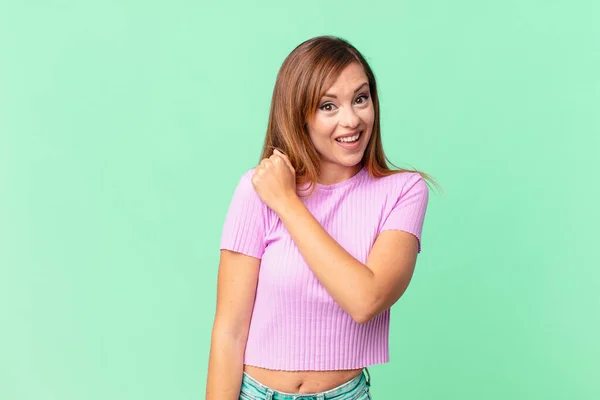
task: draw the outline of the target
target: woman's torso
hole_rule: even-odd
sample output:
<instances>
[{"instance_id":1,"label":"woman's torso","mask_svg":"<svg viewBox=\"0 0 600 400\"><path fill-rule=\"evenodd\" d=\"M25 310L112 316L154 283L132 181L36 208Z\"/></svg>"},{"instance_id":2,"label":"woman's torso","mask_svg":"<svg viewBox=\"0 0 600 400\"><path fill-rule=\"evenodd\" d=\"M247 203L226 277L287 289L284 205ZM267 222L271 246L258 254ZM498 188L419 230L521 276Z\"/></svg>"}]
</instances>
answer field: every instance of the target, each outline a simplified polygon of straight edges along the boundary
<instances>
[{"instance_id":1,"label":"woman's torso","mask_svg":"<svg viewBox=\"0 0 600 400\"><path fill-rule=\"evenodd\" d=\"M347 370L317 371L292 371L272 370L248 365L244 365L244 371L253 378L266 386L278 391L290 393L315 393L325 391L339 386L357 376L362 372L362 368Z\"/></svg>"},{"instance_id":2,"label":"woman's torso","mask_svg":"<svg viewBox=\"0 0 600 400\"><path fill-rule=\"evenodd\" d=\"M317 393L337 387L357 377L362 370L359 365L381 364L388 362L389 310L382 313L367 324L356 324L340 307L319 282L303 259L282 222L267 209L265 223L264 240L255 246L265 250L256 255L262 259L255 301L245 354L244 371L257 381L277 391L289 393ZM359 261L365 262L375 239L388 220L392 221L388 229L401 229L420 234L420 219L412 216L414 205L399 219L389 219L408 180L419 178L417 174L399 174L378 180L372 180L366 171L355 178L329 189L322 189L303 201L312 214L334 239ZM248 234L243 241L234 235L230 240L230 230L224 230L222 248L237 250L237 243L252 242L251 238L262 236ZM241 227L244 219L240 217L240 223L230 226ZM352 221L352 229L348 229L348 221ZM341 364L348 369L338 369Z\"/></svg>"}]
</instances>

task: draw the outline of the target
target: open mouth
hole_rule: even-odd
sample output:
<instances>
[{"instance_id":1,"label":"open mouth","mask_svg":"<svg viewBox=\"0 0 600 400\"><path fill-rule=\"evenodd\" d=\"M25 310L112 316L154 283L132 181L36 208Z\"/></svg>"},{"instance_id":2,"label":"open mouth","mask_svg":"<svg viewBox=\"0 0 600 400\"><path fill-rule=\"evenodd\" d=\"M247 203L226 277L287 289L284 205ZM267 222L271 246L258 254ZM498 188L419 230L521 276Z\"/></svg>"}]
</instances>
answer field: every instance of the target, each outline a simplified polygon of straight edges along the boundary
<instances>
[{"instance_id":1,"label":"open mouth","mask_svg":"<svg viewBox=\"0 0 600 400\"><path fill-rule=\"evenodd\" d=\"M342 143L354 143L358 141L362 135L363 131L362 131L357 134L353 136L349 137L341 138L337 138L336 141Z\"/></svg>"}]
</instances>

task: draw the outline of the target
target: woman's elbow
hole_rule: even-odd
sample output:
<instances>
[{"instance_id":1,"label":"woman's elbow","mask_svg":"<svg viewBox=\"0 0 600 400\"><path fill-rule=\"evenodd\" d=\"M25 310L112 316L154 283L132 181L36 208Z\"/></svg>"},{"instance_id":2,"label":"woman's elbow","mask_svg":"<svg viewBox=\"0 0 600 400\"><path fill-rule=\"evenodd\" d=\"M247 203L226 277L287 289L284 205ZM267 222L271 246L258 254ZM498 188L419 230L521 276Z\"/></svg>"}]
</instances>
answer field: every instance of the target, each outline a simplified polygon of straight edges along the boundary
<instances>
[{"instance_id":1,"label":"woman's elbow","mask_svg":"<svg viewBox=\"0 0 600 400\"><path fill-rule=\"evenodd\" d=\"M354 321L359 324L365 324L372 320L374 317L380 313L379 308L379 303L378 299L374 299L374 300L361 303L357 308L351 315Z\"/></svg>"}]
</instances>

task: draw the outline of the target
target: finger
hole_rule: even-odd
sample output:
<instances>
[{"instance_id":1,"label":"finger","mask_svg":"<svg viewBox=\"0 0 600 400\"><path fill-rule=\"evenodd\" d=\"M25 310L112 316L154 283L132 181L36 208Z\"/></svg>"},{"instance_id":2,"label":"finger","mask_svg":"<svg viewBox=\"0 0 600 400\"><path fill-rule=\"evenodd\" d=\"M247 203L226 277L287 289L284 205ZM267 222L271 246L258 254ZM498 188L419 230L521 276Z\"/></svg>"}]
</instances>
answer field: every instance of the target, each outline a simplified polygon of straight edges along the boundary
<instances>
[{"instance_id":1,"label":"finger","mask_svg":"<svg viewBox=\"0 0 600 400\"><path fill-rule=\"evenodd\" d=\"M259 165L264 168L268 168L272 163L272 160L268 158L262 159Z\"/></svg>"},{"instance_id":2,"label":"finger","mask_svg":"<svg viewBox=\"0 0 600 400\"><path fill-rule=\"evenodd\" d=\"M280 153L276 153L271 156L273 160L273 162L280 162L284 163L285 166L293 172L295 173L295 172L292 167L290 162L284 154Z\"/></svg>"},{"instance_id":3,"label":"finger","mask_svg":"<svg viewBox=\"0 0 600 400\"><path fill-rule=\"evenodd\" d=\"M279 149L278 148L274 148L273 152L276 153L278 153L285 156L285 153Z\"/></svg>"},{"instance_id":4,"label":"finger","mask_svg":"<svg viewBox=\"0 0 600 400\"><path fill-rule=\"evenodd\" d=\"M282 164L285 165L285 161L278 155L275 154L271 156L269 160L270 161L272 166L277 166Z\"/></svg>"},{"instance_id":5,"label":"finger","mask_svg":"<svg viewBox=\"0 0 600 400\"><path fill-rule=\"evenodd\" d=\"M291 162L287 156L283 153L276 149L275 150L280 157L284 160L286 164L290 169L291 171L295 173L295 170L292 165Z\"/></svg>"},{"instance_id":6,"label":"finger","mask_svg":"<svg viewBox=\"0 0 600 400\"><path fill-rule=\"evenodd\" d=\"M287 161L288 159L287 155L278 149L274 149L273 154L274 155L280 156L282 158Z\"/></svg>"},{"instance_id":7,"label":"finger","mask_svg":"<svg viewBox=\"0 0 600 400\"><path fill-rule=\"evenodd\" d=\"M284 154L275 150L273 154L268 158L274 162L277 161L284 161L285 163L285 158L286 158Z\"/></svg>"}]
</instances>

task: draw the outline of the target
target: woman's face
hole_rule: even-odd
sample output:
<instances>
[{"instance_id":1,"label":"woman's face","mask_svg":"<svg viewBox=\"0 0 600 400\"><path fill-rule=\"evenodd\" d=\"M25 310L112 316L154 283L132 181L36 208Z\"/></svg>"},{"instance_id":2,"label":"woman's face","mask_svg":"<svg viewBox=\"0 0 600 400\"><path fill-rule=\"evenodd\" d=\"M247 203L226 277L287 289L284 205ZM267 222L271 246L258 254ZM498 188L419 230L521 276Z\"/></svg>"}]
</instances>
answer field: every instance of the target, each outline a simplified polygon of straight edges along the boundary
<instances>
[{"instance_id":1,"label":"woman's face","mask_svg":"<svg viewBox=\"0 0 600 400\"><path fill-rule=\"evenodd\" d=\"M361 65L357 63L351 63L343 71L319 102L316 113L312 119L307 122L309 136L321 158L321 173L333 173L330 177L344 175L346 170L355 173L362 158L372 132L374 120L374 108L370 94L370 90L367 77Z\"/></svg>"}]
</instances>

